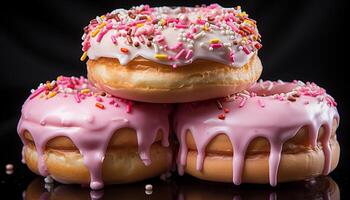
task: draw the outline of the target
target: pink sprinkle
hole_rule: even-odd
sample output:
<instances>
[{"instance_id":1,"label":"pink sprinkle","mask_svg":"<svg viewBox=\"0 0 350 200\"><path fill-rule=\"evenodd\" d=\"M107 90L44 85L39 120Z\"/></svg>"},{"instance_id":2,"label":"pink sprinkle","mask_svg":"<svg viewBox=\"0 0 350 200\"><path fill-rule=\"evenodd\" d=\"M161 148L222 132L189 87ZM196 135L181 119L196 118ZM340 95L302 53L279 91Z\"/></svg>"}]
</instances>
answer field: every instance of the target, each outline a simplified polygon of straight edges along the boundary
<instances>
[{"instance_id":1,"label":"pink sprinkle","mask_svg":"<svg viewBox=\"0 0 350 200\"><path fill-rule=\"evenodd\" d=\"M44 91L45 91L46 87L44 86L43 86L39 88L34 92L30 95L29 99L31 100L37 96Z\"/></svg>"},{"instance_id":2,"label":"pink sprinkle","mask_svg":"<svg viewBox=\"0 0 350 200\"><path fill-rule=\"evenodd\" d=\"M144 43L144 38L142 36L138 36L139 41L142 43Z\"/></svg>"},{"instance_id":3,"label":"pink sprinkle","mask_svg":"<svg viewBox=\"0 0 350 200\"><path fill-rule=\"evenodd\" d=\"M89 41L87 41L83 43L83 48L82 49L84 52L88 50L91 46L91 45Z\"/></svg>"},{"instance_id":4,"label":"pink sprinkle","mask_svg":"<svg viewBox=\"0 0 350 200\"><path fill-rule=\"evenodd\" d=\"M145 23L146 22L145 18L144 20L138 20L131 23L129 24L132 26L136 26L134 25Z\"/></svg>"},{"instance_id":5,"label":"pink sprinkle","mask_svg":"<svg viewBox=\"0 0 350 200\"><path fill-rule=\"evenodd\" d=\"M230 59L230 63L231 61L233 64L234 60L234 53L235 52L231 51L229 57Z\"/></svg>"},{"instance_id":6,"label":"pink sprinkle","mask_svg":"<svg viewBox=\"0 0 350 200\"><path fill-rule=\"evenodd\" d=\"M121 30L126 29L126 26L124 25L119 25L117 28L117 30Z\"/></svg>"},{"instance_id":7,"label":"pink sprinkle","mask_svg":"<svg viewBox=\"0 0 350 200\"><path fill-rule=\"evenodd\" d=\"M168 56L168 60L172 61L173 60L175 59L171 56Z\"/></svg>"},{"instance_id":8,"label":"pink sprinkle","mask_svg":"<svg viewBox=\"0 0 350 200\"><path fill-rule=\"evenodd\" d=\"M188 26L183 24L176 24L175 26L176 28L180 28L183 29L188 28Z\"/></svg>"},{"instance_id":9,"label":"pink sprinkle","mask_svg":"<svg viewBox=\"0 0 350 200\"><path fill-rule=\"evenodd\" d=\"M177 68L177 64L172 64L172 66L173 68Z\"/></svg>"},{"instance_id":10,"label":"pink sprinkle","mask_svg":"<svg viewBox=\"0 0 350 200\"><path fill-rule=\"evenodd\" d=\"M106 25L106 29L109 30L113 28L113 24L112 23L109 23Z\"/></svg>"},{"instance_id":11,"label":"pink sprinkle","mask_svg":"<svg viewBox=\"0 0 350 200\"><path fill-rule=\"evenodd\" d=\"M157 35L159 36L155 36L157 37L155 38L158 43L160 43L164 41L165 37L162 35Z\"/></svg>"},{"instance_id":12,"label":"pink sprinkle","mask_svg":"<svg viewBox=\"0 0 350 200\"><path fill-rule=\"evenodd\" d=\"M78 93L74 96L74 97L77 103L80 103L81 101L81 100Z\"/></svg>"},{"instance_id":13,"label":"pink sprinkle","mask_svg":"<svg viewBox=\"0 0 350 200\"><path fill-rule=\"evenodd\" d=\"M206 24L205 23L205 20L197 19L196 23L197 21L197 24L202 25Z\"/></svg>"},{"instance_id":14,"label":"pink sprinkle","mask_svg":"<svg viewBox=\"0 0 350 200\"><path fill-rule=\"evenodd\" d=\"M221 43L220 43L214 43L216 44L212 44L209 46L215 49L220 48L223 46Z\"/></svg>"},{"instance_id":15,"label":"pink sprinkle","mask_svg":"<svg viewBox=\"0 0 350 200\"><path fill-rule=\"evenodd\" d=\"M258 103L263 109L265 106L264 102L260 99L258 99Z\"/></svg>"},{"instance_id":16,"label":"pink sprinkle","mask_svg":"<svg viewBox=\"0 0 350 200\"><path fill-rule=\"evenodd\" d=\"M113 44L117 45L117 43L118 45L117 40L115 35L111 35L111 39L113 43Z\"/></svg>"},{"instance_id":17,"label":"pink sprinkle","mask_svg":"<svg viewBox=\"0 0 350 200\"><path fill-rule=\"evenodd\" d=\"M109 30L105 29L104 30L100 32L96 40L98 42L100 42L101 41L103 37L108 31Z\"/></svg>"},{"instance_id":18,"label":"pink sprinkle","mask_svg":"<svg viewBox=\"0 0 350 200\"><path fill-rule=\"evenodd\" d=\"M131 103L128 103L126 107L126 111L127 113L131 113L132 109L132 107Z\"/></svg>"},{"instance_id":19,"label":"pink sprinkle","mask_svg":"<svg viewBox=\"0 0 350 200\"><path fill-rule=\"evenodd\" d=\"M195 33L199 30L195 27L193 27L191 31L193 32L191 33Z\"/></svg>"},{"instance_id":20,"label":"pink sprinkle","mask_svg":"<svg viewBox=\"0 0 350 200\"><path fill-rule=\"evenodd\" d=\"M246 97L242 97L242 99L239 105L240 108L244 106L246 102L247 98Z\"/></svg>"},{"instance_id":21,"label":"pink sprinkle","mask_svg":"<svg viewBox=\"0 0 350 200\"><path fill-rule=\"evenodd\" d=\"M114 104L115 107L119 107L119 104L117 103Z\"/></svg>"},{"instance_id":22,"label":"pink sprinkle","mask_svg":"<svg viewBox=\"0 0 350 200\"><path fill-rule=\"evenodd\" d=\"M237 32L240 30L231 22L227 22L227 26L228 25L231 27L232 31Z\"/></svg>"},{"instance_id":23,"label":"pink sprinkle","mask_svg":"<svg viewBox=\"0 0 350 200\"><path fill-rule=\"evenodd\" d=\"M185 58L187 60L191 58L192 58L193 54L193 51L191 50L189 50L186 55Z\"/></svg>"},{"instance_id":24,"label":"pink sprinkle","mask_svg":"<svg viewBox=\"0 0 350 200\"><path fill-rule=\"evenodd\" d=\"M184 54L186 50L184 49L182 49L175 57L176 61L178 59Z\"/></svg>"},{"instance_id":25,"label":"pink sprinkle","mask_svg":"<svg viewBox=\"0 0 350 200\"><path fill-rule=\"evenodd\" d=\"M174 47L169 47L170 50L175 50L182 47L183 45L183 43L182 42L178 42Z\"/></svg>"},{"instance_id":26,"label":"pink sprinkle","mask_svg":"<svg viewBox=\"0 0 350 200\"><path fill-rule=\"evenodd\" d=\"M244 45L243 50L247 55L251 53L250 52L249 49L245 46Z\"/></svg>"},{"instance_id":27,"label":"pink sprinkle","mask_svg":"<svg viewBox=\"0 0 350 200\"><path fill-rule=\"evenodd\" d=\"M114 98L113 100L112 98L109 103L109 104L113 105L115 102Z\"/></svg>"},{"instance_id":28,"label":"pink sprinkle","mask_svg":"<svg viewBox=\"0 0 350 200\"><path fill-rule=\"evenodd\" d=\"M103 102L103 99L99 96L97 96L96 99L98 102Z\"/></svg>"}]
</instances>

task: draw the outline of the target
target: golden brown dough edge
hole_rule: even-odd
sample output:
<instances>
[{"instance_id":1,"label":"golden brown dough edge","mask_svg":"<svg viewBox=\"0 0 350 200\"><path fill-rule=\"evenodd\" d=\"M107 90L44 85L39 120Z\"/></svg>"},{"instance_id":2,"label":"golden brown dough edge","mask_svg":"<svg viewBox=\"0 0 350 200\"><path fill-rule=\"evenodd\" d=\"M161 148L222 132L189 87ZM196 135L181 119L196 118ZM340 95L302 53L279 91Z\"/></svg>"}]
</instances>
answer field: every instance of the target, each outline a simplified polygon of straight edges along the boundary
<instances>
[{"instance_id":1,"label":"golden brown dough edge","mask_svg":"<svg viewBox=\"0 0 350 200\"><path fill-rule=\"evenodd\" d=\"M322 174L325 156L322 150L322 146L315 147L315 149L297 153L290 154L286 153L281 153L281 159L278 171L278 182L285 182L301 180L318 176ZM221 182L232 182L232 156L228 156L215 154L207 154L205 157L202 171L198 171L196 168L196 161L197 151L189 150L187 157L187 163L185 168L185 172L200 179ZM269 168L268 159L269 154L255 154L250 156L246 156L242 179L242 183L260 183L262 184L269 183ZM340 149L339 145L335 137L330 140L331 148L331 171L335 169L339 161Z\"/></svg>"},{"instance_id":2,"label":"golden brown dough edge","mask_svg":"<svg viewBox=\"0 0 350 200\"><path fill-rule=\"evenodd\" d=\"M109 93L123 98L146 102L159 103L169 103L188 102L208 99L226 96L226 95L239 92L247 88L260 77L262 70L262 65L260 59L255 54L248 63L241 68L236 68L216 62L203 60L198 60L191 64L173 69L171 67L150 61L143 58L137 58L125 66L120 65L116 59L108 58L100 58L96 60L90 60L87 62L88 76L89 80L97 87Z\"/></svg>"},{"instance_id":3,"label":"golden brown dough edge","mask_svg":"<svg viewBox=\"0 0 350 200\"><path fill-rule=\"evenodd\" d=\"M152 164L146 167L139 156L137 147L133 147L110 149L107 150L103 164L102 174L105 184L126 183L135 182L159 175L168 170L172 157L171 147L163 147L159 142L152 144L150 149L150 153ZM54 179L63 183L89 184L90 180L89 170L85 167L81 154L75 150L59 150L47 148L45 151L45 162L49 173ZM30 143L24 147L24 158L26 163L30 170L39 175L37 164L38 162L38 155L34 145Z\"/></svg>"}]
</instances>

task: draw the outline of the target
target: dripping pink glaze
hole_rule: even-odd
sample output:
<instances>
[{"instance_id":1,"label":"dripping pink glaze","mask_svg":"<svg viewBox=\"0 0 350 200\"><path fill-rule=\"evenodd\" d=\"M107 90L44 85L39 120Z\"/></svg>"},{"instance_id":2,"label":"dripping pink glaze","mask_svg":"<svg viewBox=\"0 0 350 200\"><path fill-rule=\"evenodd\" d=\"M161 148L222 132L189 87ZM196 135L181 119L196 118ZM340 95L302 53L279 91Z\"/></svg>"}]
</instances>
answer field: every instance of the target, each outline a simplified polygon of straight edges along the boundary
<instances>
[{"instance_id":1,"label":"dripping pink glaze","mask_svg":"<svg viewBox=\"0 0 350 200\"><path fill-rule=\"evenodd\" d=\"M325 138L321 141L325 157L324 169L323 174L328 174L330 171L331 157L329 143L333 118L339 122L339 116L336 108L336 104L332 97L326 94L325 90L312 83L305 84L300 81L295 81L292 83L266 81L255 84L247 91L228 97L221 101L223 109L219 109L215 101L209 101L194 103L181 104L178 108L174 117L176 134L180 142L180 148L177 160L178 167L180 175L184 173L184 168L186 164L188 150L185 135L189 129L193 136L198 150L196 166L197 170L201 170L204 162L206 145L218 134L226 134L230 140L233 147L233 184L240 184L246 151L249 144L254 138L263 137L267 139L270 144L269 167L269 181L272 186L277 185L277 176L281 155L282 147L285 141L295 136L299 129L304 126L308 126L310 143L313 147L317 145L317 137L319 128L324 125L325 131ZM293 94L297 96L294 101L288 100ZM240 105L243 99L245 99L244 105ZM221 117L224 113L224 119Z\"/></svg>"},{"instance_id":2,"label":"dripping pink glaze","mask_svg":"<svg viewBox=\"0 0 350 200\"><path fill-rule=\"evenodd\" d=\"M78 149L83 157L85 165L89 170L91 179L90 186L93 189L99 189L103 187L101 169L105 153L110 139L116 130L127 127L135 129L137 135L139 156L147 167L151 163L149 150L156 137L158 130L163 130L162 146L169 146L168 140L169 128L168 116L170 109L168 106L161 104L148 104L132 102L127 100L116 98L109 95L103 96L99 96L100 101L96 101L95 92L91 92L86 95L81 93L83 84L88 85L87 79L72 78L76 81L70 81L71 77L63 77L56 85L59 89L57 95L46 100L44 92L36 97L27 99L22 108L22 115L18 124L18 132L25 146L27 144L23 134L26 130L30 132L33 138L38 153L39 159L38 167L41 175L45 176L49 175L45 162L44 152L46 143L51 139L60 136L65 136L71 139ZM95 106L96 102L102 104L104 109ZM75 97L77 96L83 97L79 104ZM126 109L132 105L132 109L129 113ZM110 104L111 99L117 103ZM74 87L72 91L67 87ZM44 95L41 99L40 95Z\"/></svg>"}]
</instances>

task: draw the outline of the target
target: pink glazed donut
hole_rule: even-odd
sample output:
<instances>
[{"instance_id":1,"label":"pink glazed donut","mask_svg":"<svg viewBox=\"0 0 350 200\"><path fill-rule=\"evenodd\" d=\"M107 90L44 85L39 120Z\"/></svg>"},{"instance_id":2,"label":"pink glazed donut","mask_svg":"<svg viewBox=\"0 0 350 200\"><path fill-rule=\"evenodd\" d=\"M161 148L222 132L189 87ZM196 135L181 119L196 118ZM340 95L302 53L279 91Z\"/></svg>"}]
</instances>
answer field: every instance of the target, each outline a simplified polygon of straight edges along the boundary
<instances>
[{"instance_id":1,"label":"pink glazed donut","mask_svg":"<svg viewBox=\"0 0 350 200\"><path fill-rule=\"evenodd\" d=\"M283 82L261 81L252 86L249 90L215 101L209 101L179 105L174 118L175 122L175 128L180 144L177 162L180 175L186 173L201 179L222 182L232 182L237 185L241 183L270 183L273 187L279 182L302 180L320 175L326 175L336 168L339 158L340 148L336 138L336 131L339 121L339 117L334 99L322 88L313 83L304 83L300 81L295 81L291 83Z\"/></svg>"},{"instance_id":2,"label":"pink glazed donut","mask_svg":"<svg viewBox=\"0 0 350 200\"><path fill-rule=\"evenodd\" d=\"M23 160L32 171L43 176L49 176L58 181L64 183L90 184L91 189L101 189L104 184L134 182L158 175L167 171L171 164L172 156L168 141L169 127L168 117L170 110L169 106L162 104L147 104L116 98L103 92L98 91L90 86L87 79L82 78L59 76L56 81L43 83L31 94L22 107L22 115L18 125L18 132L24 145L23 150Z\"/></svg>"}]
</instances>

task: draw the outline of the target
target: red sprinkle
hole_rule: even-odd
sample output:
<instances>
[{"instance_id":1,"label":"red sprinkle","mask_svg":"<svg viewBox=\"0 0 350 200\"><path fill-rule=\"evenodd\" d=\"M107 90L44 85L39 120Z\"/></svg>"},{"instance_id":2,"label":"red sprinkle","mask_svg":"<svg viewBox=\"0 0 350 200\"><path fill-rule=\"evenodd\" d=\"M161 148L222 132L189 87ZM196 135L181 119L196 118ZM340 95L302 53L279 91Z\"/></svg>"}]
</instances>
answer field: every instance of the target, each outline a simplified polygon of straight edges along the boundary
<instances>
[{"instance_id":1,"label":"red sprinkle","mask_svg":"<svg viewBox=\"0 0 350 200\"><path fill-rule=\"evenodd\" d=\"M229 113L231 111L227 108L225 108L224 111L225 113Z\"/></svg>"},{"instance_id":2,"label":"red sprinkle","mask_svg":"<svg viewBox=\"0 0 350 200\"><path fill-rule=\"evenodd\" d=\"M120 50L121 52L126 54L127 53L130 51L126 48L120 48Z\"/></svg>"},{"instance_id":3,"label":"red sprinkle","mask_svg":"<svg viewBox=\"0 0 350 200\"><path fill-rule=\"evenodd\" d=\"M100 103L96 103L95 106L101 109L105 109L105 106L104 105Z\"/></svg>"},{"instance_id":4,"label":"red sprinkle","mask_svg":"<svg viewBox=\"0 0 350 200\"><path fill-rule=\"evenodd\" d=\"M218 119L224 120L225 119L225 115L224 114L220 114L219 116L218 114Z\"/></svg>"}]
</instances>

